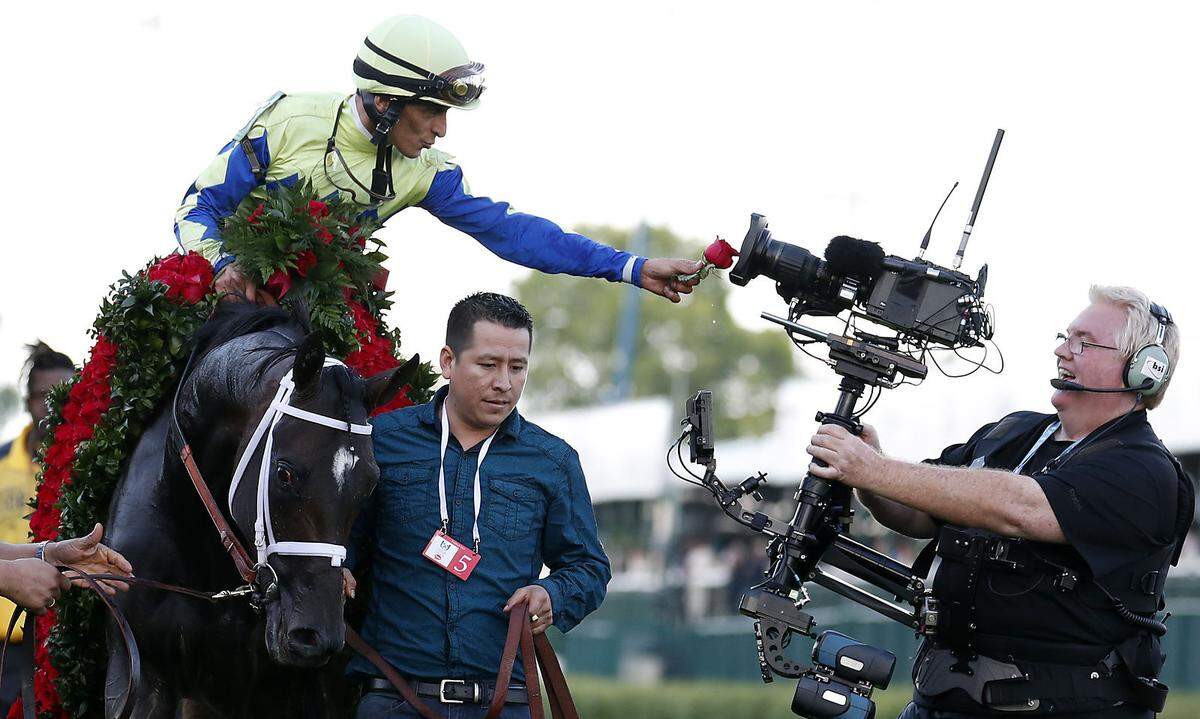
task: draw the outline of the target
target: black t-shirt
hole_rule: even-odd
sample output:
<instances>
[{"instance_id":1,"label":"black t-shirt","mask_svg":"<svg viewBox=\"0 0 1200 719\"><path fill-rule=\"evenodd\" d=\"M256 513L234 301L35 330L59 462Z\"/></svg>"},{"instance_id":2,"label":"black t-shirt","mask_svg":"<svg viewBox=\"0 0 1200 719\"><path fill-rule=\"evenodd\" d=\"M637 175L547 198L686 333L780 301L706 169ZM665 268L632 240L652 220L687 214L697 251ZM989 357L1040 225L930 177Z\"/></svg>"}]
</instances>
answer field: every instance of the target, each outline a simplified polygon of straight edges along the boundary
<instances>
[{"instance_id":1,"label":"black t-shirt","mask_svg":"<svg viewBox=\"0 0 1200 719\"><path fill-rule=\"evenodd\" d=\"M1047 439L1021 470L1042 488L1068 543L1058 544L1030 541L1025 545L1043 559L1076 572L1083 578L1077 591L1059 591L1053 584L1059 573L1046 567L1013 571L986 571L975 594L975 618L979 650L1020 660L1068 664L1093 663L1137 630L1118 616L1109 602L1088 580L1120 572L1174 542L1179 477L1164 451L1159 449L1143 410L1117 421L1105 436L1117 435L1124 441L1083 453L1089 443L1103 439L1098 433L1071 450L1071 443ZM1015 470L1055 417L1048 416L1021 436L992 447L983 458L975 450L995 424L979 429L967 443L948 447L933 464ZM967 564L943 561L934 580L934 595L944 600L968 601ZM1081 663L1080 656L1096 657ZM1068 647L1073 661L1065 659Z\"/></svg>"}]
</instances>

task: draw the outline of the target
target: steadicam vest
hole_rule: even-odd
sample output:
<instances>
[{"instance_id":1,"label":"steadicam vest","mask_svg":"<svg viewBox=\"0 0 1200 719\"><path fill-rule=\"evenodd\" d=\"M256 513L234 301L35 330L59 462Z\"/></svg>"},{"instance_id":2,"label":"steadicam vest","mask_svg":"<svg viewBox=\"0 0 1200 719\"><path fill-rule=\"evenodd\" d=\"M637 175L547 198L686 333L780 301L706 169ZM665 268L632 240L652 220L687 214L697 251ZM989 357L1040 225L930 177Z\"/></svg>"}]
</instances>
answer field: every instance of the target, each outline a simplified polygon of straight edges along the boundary
<instances>
[{"instance_id":1,"label":"steadicam vest","mask_svg":"<svg viewBox=\"0 0 1200 719\"><path fill-rule=\"evenodd\" d=\"M1177 474L1179 492L1175 542L1103 577L1090 577L1085 569L1060 565L1042 556L1033 543L976 529L943 525L933 546L943 562L964 562L968 586L956 597L939 597L941 613L937 645L926 647L916 669L919 691L931 696L951 688L961 688L978 702L994 709L1029 711L1037 708L1041 698L1068 698L1081 696L1131 702L1160 709L1167 689L1155 680L1163 660L1159 636L1135 617L1149 617L1164 607L1164 586L1169 567L1176 563L1195 508L1192 484L1180 464L1151 433L1140 432L1123 418L1113 421L1067 451L1058 461L1059 465L1119 447L1147 447L1168 457ZM1079 670L1035 675L987 656L1036 655L1046 647L1032 643L1026 648L1019 637L1003 641L1001 648L976 635L974 614L978 593L990 591L990 576L1018 572L1039 572L1049 577L1054 590L1070 593L1093 606L1112 606L1114 611L1143 626L1122 644L1097 653L1093 647L1054 646L1054 651L1064 663L1081 665ZM1021 411L1006 417L970 448L970 467L984 467L995 453L1029 445L1055 420L1053 415ZM914 566L919 572L927 568L932 556L927 550Z\"/></svg>"}]
</instances>

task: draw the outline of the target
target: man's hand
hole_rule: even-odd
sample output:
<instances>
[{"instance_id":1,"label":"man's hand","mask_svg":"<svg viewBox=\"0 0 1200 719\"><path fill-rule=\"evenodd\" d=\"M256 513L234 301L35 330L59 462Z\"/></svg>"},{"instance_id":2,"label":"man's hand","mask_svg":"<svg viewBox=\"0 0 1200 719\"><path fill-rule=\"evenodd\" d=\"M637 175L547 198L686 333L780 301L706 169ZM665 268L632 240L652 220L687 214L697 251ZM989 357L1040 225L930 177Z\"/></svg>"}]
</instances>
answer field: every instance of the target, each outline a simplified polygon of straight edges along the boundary
<instances>
[{"instance_id":1,"label":"man's hand","mask_svg":"<svg viewBox=\"0 0 1200 719\"><path fill-rule=\"evenodd\" d=\"M0 592L38 616L44 614L48 608L52 607L62 592L70 587L70 581L55 568L46 562L32 557L0 562Z\"/></svg>"},{"instance_id":2,"label":"man's hand","mask_svg":"<svg viewBox=\"0 0 1200 719\"><path fill-rule=\"evenodd\" d=\"M517 590L508 600L502 610L506 613L523 600L528 600L527 609L530 615L533 635L543 633L553 622L552 603L548 593L541 585L528 585Z\"/></svg>"},{"instance_id":3,"label":"man's hand","mask_svg":"<svg viewBox=\"0 0 1200 719\"><path fill-rule=\"evenodd\" d=\"M641 269L640 284L643 289L666 298L675 303L681 302L680 294L688 294L699 282L698 278L687 281L683 281L677 278L698 272L703 265L700 261L680 259L663 259L647 259Z\"/></svg>"},{"instance_id":4,"label":"man's hand","mask_svg":"<svg viewBox=\"0 0 1200 719\"><path fill-rule=\"evenodd\" d=\"M345 597L349 599L354 599L356 594L356 580L350 570L344 567L342 568L343 588Z\"/></svg>"},{"instance_id":5,"label":"man's hand","mask_svg":"<svg viewBox=\"0 0 1200 719\"><path fill-rule=\"evenodd\" d=\"M815 458L824 462L829 466L821 467L814 462L809 465L809 472L819 478L839 481L851 487L859 487L865 479L878 472L879 463L884 459L877 448L868 442L878 445L878 438L873 429L867 441L851 433L839 425L829 424L822 426L812 438L806 451Z\"/></svg>"},{"instance_id":6,"label":"man's hand","mask_svg":"<svg viewBox=\"0 0 1200 719\"><path fill-rule=\"evenodd\" d=\"M859 437L878 452L882 453L880 441L877 430L871 425L867 424L863 424L861 433Z\"/></svg>"},{"instance_id":7,"label":"man's hand","mask_svg":"<svg viewBox=\"0 0 1200 719\"><path fill-rule=\"evenodd\" d=\"M243 274L233 261L224 267L214 280L214 287L222 300L237 301L245 300L253 303L271 306L276 306L277 302L270 294L258 288L254 281Z\"/></svg>"},{"instance_id":8,"label":"man's hand","mask_svg":"<svg viewBox=\"0 0 1200 719\"><path fill-rule=\"evenodd\" d=\"M100 543L103 533L102 525L97 523L91 533L87 536L47 544L44 554L45 561L53 566L63 565L90 574L112 574L131 577L132 568L129 562L119 553ZM118 589L123 591L128 589L128 584L111 580L98 580L98 584L108 595L114 595ZM86 587L91 585L84 579L77 576L70 580L75 586Z\"/></svg>"}]
</instances>

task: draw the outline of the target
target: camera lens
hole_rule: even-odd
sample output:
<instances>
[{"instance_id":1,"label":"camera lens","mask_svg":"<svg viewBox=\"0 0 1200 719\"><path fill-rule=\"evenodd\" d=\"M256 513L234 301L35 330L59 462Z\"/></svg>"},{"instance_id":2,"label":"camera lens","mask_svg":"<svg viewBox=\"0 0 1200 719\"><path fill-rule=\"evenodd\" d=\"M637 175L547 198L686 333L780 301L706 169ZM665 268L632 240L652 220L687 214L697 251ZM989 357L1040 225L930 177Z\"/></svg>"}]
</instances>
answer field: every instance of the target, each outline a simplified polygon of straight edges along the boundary
<instances>
[{"instance_id":1,"label":"camera lens","mask_svg":"<svg viewBox=\"0 0 1200 719\"><path fill-rule=\"evenodd\" d=\"M765 216L754 213L751 217L750 227L743 241L738 261L729 276L733 283L743 286L750 280L760 275L768 276L785 287L799 291L805 291L817 282L825 267L825 262L803 248L773 239L768 229Z\"/></svg>"},{"instance_id":2,"label":"camera lens","mask_svg":"<svg viewBox=\"0 0 1200 719\"><path fill-rule=\"evenodd\" d=\"M843 279L832 272L827 262L801 247L771 238L765 216L752 214L750 227L743 242L737 263L730 273L730 280L735 284L743 286L758 275L764 275L776 281L778 293L787 300L802 298L814 308L833 313L850 307L854 298L842 296Z\"/></svg>"}]
</instances>

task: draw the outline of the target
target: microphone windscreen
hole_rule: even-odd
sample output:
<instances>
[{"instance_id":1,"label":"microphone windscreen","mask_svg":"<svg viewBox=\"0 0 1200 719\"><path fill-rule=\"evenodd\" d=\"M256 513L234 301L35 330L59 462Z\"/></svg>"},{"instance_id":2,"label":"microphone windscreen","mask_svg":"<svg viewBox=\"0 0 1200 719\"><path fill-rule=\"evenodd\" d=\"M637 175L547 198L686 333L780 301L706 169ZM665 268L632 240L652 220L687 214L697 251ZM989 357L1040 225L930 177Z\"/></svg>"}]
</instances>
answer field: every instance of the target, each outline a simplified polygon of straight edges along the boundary
<instances>
[{"instance_id":1,"label":"microphone windscreen","mask_svg":"<svg viewBox=\"0 0 1200 719\"><path fill-rule=\"evenodd\" d=\"M1059 390L1072 391L1084 391L1083 386L1077 383L1059 379L1052 379L1050 383L1052 387Z\"/></svg>"},{"instance_id":2,"label":"microphone windscreen","mask_svg":"<svg viewBox=\"0 0 1200 719\"><path fill-rule=\"evenodd\" d=\"M832 273L844 277L852 277L867 281L872 280L880 274L885 254L879 244L846 236L838 236L831 240L825 251L825 258Z\"/></svg>"}]
</instances>

